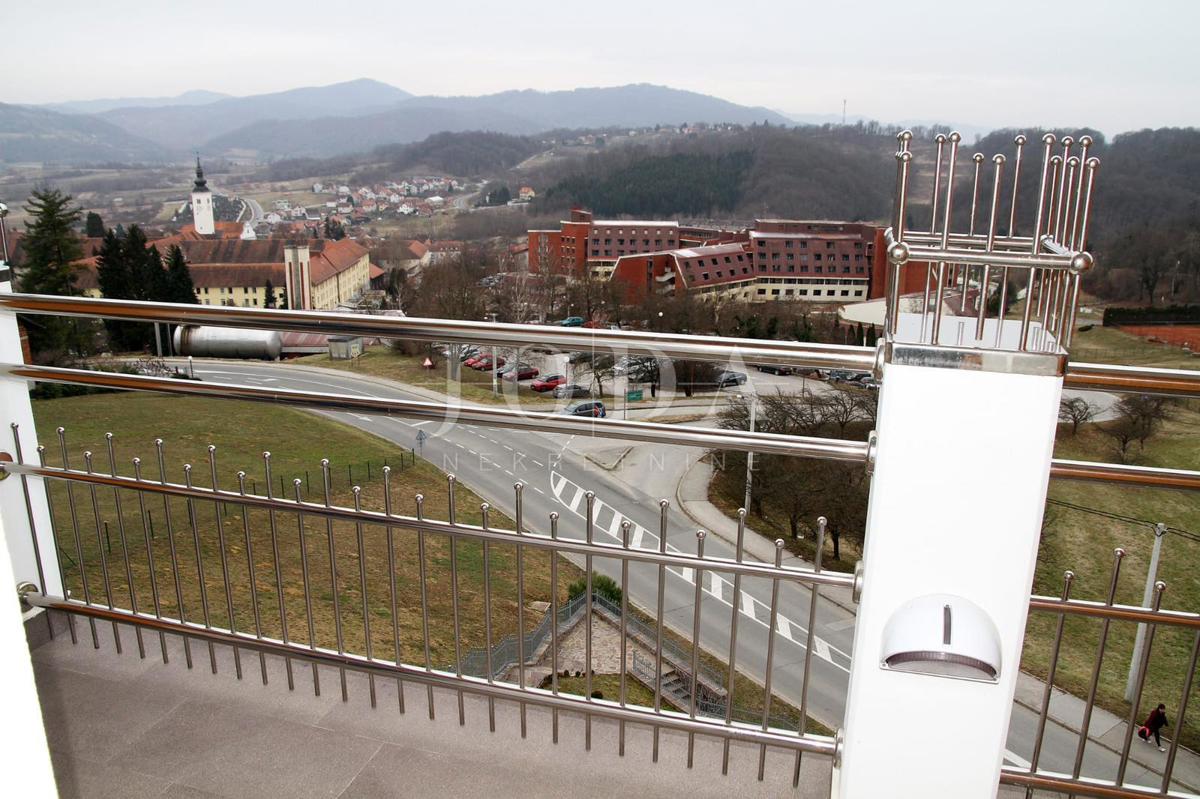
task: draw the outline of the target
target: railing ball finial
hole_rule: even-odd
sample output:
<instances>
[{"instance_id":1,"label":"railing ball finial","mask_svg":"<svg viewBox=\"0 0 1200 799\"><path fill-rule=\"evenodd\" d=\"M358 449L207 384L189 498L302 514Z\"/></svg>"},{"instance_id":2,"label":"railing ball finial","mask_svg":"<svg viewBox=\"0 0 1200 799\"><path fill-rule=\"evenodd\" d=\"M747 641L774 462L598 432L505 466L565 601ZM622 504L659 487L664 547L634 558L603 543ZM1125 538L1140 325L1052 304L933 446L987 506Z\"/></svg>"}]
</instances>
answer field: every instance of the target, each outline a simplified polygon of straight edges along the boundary
<instances>
[{"instance_id":1,"label":"railing ball finial","mask_svg":"<svg viewBox=\"0 0 1200 799\"><path fill-rule=\"evenodd\" d=\"M1027 143L1028 140L1024 133L1015 136L1013 141L1015 145L1022 146Z\"/></svg>"},{"instance_id":2,"label":"railing ball finial","mask_svg":"<svg viewBox=\"0 0 1200 799\"><path fill-rule=\"evenodd\" d=\"M910 253L908 245L903 242L895 242L888 248L888 258L891 263L898 266L904 264L908 261Z\"/></svg>"},{"instance_id":3,"label":"railing ball finial","mask_svg":"<svg viewBox=\"0 0 1200 799\"><path fill-rule=\"evenodd\" d=\"M1094 258L1089 252L1078 252L1073 255L1070 262L1070 271L1075 274L1081 274L1090 270L1094 265Z\"/></svg>"},{"instance_id":4,"label":"railing ball finial","mask_svg":"<svg viewBox=\"0 0 1200 799\"><path fill-rule=\"evenodd\" d=\"M960 132L956 131L952 131L948 138L950 142L958 144L962 140L962 136Z\"/></svg>"}]
</instances>

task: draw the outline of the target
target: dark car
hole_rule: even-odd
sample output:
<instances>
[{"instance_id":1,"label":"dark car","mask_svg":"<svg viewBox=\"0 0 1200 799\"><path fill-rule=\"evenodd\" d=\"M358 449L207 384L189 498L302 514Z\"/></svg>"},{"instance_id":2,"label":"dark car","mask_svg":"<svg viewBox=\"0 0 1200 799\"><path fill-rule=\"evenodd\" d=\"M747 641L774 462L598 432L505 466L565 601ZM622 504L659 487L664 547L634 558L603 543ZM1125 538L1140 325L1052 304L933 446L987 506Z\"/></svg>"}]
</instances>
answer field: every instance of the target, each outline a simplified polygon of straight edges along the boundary
<instances>
[{"instance_id":1,"label":"dark car","mask_svg":"<svg viewBox=\"0 0 1200 799\"><path fill-rule=\"evenodd\" d=\"M604 404L599 401L588 401L571 404L564 409L563 413L575 416L585 416L589 417L602 418L606 417L606 412Z\"/></svg>"},{"instance_id":2,"label":"dark car","mask_svg":"<svg viewBox=\"0 0 1200 799\"><path fill-rule=\"evenodd\" d=\"M577 384L563 384L558 386L554 390L554 396L557 398L571 398L590 397L591 393L588 389Z\"/></svg>"},{"instance_id":3,"label":"dark car","mask_svg":"<svg viewBox=\"0 0 1200 799\"><path fill-rule=\"evenodd\" d=\"M566 376L562 374L552 374L543 376L535 381L531 384L531 390L538 392L543 392L550 391L562 385L566 382Z\"/></svg>"},{"instance_id":4,"label":"dark car","mask_svg":"<svg viewBox=\"0 0 1200 799\"><path fill-rule=\"evenodd\" d=\"M563 319L558 323L560 326L567 327L580 327L584 326L584 318L577 316L571 316Z\"/></svg>"},{"instance_id":5,"label":"dark car","mask_svg":"<svg viewBox=\"0 0 1200 799\"><path fill-rule=\"evenodd\" d=\"M747 377L745 373L730 371L723 371L717 377L717 383L720 388L745 384L747 381Z\"/></svg>"},{"instance_id":6,"label":"dark car","mask_svg":"<svg viewBox=\"0 0 1200 799\"><path fill-rule=\"evenodd\" d=\"M769 373L777 375L791 375L796 373L796 369L792 367L769 364L759 364L755 366L760 372Z\"/></svg>"}]
</instances>

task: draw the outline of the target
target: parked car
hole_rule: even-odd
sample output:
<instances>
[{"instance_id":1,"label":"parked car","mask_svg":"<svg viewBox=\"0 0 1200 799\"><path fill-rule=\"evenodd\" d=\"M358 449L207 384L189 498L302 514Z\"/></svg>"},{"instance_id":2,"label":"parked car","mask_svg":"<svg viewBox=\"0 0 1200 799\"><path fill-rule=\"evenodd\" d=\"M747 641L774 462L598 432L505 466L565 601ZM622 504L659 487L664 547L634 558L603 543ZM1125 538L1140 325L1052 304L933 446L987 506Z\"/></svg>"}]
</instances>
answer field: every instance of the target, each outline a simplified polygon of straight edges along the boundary
<instances>
[{"instance_id":1,"label":"parked car","mask_svg":"<svg viewBox=\"0 0 1200 799\"><path fill-rule=\"evenodd\" d=\"M493 361L492 356L488 355L466 362L468 366L474 369L482 371L492 369ZM505 365L506 361L502 356L498 356L495 360L496 367L501 367Z\"/></svg>"},{"instance_id":2,"label":"parked car","mask_svg":"<svg viewBox=\"0 0 1200 799\"><path fill-rule=\"evenodd\" d=\"M723 371L717 377L717 383L719 388L724 388L728 386L744 385L747 381L747 377L745 373L733 371Z\"/></svg>"},{"instance_id":3,"label":"parked car","mask_svg":"<svg viewBox=\"0 0 1200 799\"><path fill-rule=\"evenodd\" d=\"M542 392L551 391L560 386L566 383L566 376L562 374L551 374L543 376L536 380L531 385L531 389L536 392Z\"/></svg>"},{"instance_id":4,"label":"parked car","mask_svg":"<svg viewBox=\"0 0 1200 799\"><path fill-rule=\"evenodd\" d=\"M571 404L564 409L563 413L575 416L585 416L589 417L602 418L606 417L606 412L604 404L599 401L585 401Z\"/></svg>"},{"instance_id":5,"label":"parked car","mask_svg":"<svg viewBox=\"0 0 1200 799\"><path fill-rule=\"evenodd\" d=\"M591 397L591 391L585 387L575 384L562 384L554 388L554 398L570 398Z\"/></svg>"},{"instance_id":6,"label":"parked car","mask_svg":"<svg viewBox=\"0 0 1200 799\"><path fill-rule=\"evenodd\" d=\"M469 356L463 360L464 365L471 368L475 368L476 363L483 358L486 357L483 353L478 351L474 354Z\"/></svg>"},{"instance_id":7,"label":"parked car","mask_svg":"<svg viewBox=\"0 0 1200 799\"><path fill-rule=\"evenodd\" d=\"M560 326L567 327L580 327L584 326L584 318L577 316L571 316L563 319L558 323Z\"/></svg>"},{"instance_id":8,"label":"parked car","mask_svg":"<svg viewBox=\"0 0 1200 799\"><path fill-rule=\"evenodd\" d=\"M771 364L758 364L754 367L761 372L779 375L788 375L795 374L797 370L793 367L783 366Z\"/></svg>"},{"instance_id":9,"label":"parked car","mask_svg":"<svg viewBox=\"0 0 1200 799\"><path fill-rule=\"evenodd\" d=\"M822 374L829 383L839 383L851 381L855 380L855 373L847 370L832 369Z\"/></svg>"},{"instance_id":10,"label":"parked car","mask_svg":"<svg viewBox=\"0 0 1200 799\"><path fill-rule=\"evenodd\" d=\"M460 362L464 362L472 358L482 355L479 349L475 347L467 347L459 352L459 358Z\"/></svg>"},{"instance_id":11,"label":"parked car","mask_svg":"<svg viewBox=\"0 0 1200 799\"><path fill-rule=\"evenodd\" d=\"M538 376L539 372L538 368L525 364L519 364L514 367L507 367L501 377L506 380L518 381L532 379Z\"/></svg>"},{"instance_id":12,"label":"parked car","mask_svg":"<svg viewBox=\"0 0 1200 799\"><path fill-rule=\"evenodd\" d=\"M608 327L607 323L595 320L589 320L584 322L582 326L586 328L595 329L604 329Z\"/></svg>"},{"instance_id":13,"label":"parked car","mask_svg":"<svg viewBox=\"0 0 1200 799\"><path fill-rule=\"evenodd\" d=\"M858 383L863 387L869 389L878 389L880 382L872 376L868 375L859 380Z\"/></svg>"}]
</instances>

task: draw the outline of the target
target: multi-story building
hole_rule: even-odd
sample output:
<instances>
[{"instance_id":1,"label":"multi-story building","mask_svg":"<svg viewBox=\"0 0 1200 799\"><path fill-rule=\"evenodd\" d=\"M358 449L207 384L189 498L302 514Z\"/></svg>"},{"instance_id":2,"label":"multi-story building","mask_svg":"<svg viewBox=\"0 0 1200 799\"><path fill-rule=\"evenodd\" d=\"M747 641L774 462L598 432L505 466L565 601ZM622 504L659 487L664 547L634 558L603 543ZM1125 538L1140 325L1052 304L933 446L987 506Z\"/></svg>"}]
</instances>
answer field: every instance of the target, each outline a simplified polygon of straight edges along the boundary
<instances>
[{"instance_id":1,"label":"multi-story building","mask_svg":"<svg viewBox=\"0 0 1200 799\"><path fill-rule=\"evenodd\" d=\"M676 221L592 220L590 212L574 209L558 230L529 230L529 270L621 281L623 294L632 303L651 290L754 301L789 299L823 302L856 302L869 296L877 232L875 226L862 223L769 219L756 220L753 227L738 231L682 225Z\"/></svg>"},{"instance_id":2,"label":"multi-story building","mask_svg":"<svg viewBox=\"0 0 1200 799\"><path fill-rule=\"evenodd\" d=\"M266 307L270 304L295 309L329 310L356 298L369 287L372 273L380 270L370 263L368 249L351 240L308 240L293 243L283 239L241 240L231 239L184 239L170 238L152 242L164 256L171 245L179 245L188 263L198 302L205 305L230 305L248 307ZM96 270L95 256L84 260L76 278L76 287L86 296L101 297ZM268 302L268 286L274 299Z\"/></svg>"}]
</instances>

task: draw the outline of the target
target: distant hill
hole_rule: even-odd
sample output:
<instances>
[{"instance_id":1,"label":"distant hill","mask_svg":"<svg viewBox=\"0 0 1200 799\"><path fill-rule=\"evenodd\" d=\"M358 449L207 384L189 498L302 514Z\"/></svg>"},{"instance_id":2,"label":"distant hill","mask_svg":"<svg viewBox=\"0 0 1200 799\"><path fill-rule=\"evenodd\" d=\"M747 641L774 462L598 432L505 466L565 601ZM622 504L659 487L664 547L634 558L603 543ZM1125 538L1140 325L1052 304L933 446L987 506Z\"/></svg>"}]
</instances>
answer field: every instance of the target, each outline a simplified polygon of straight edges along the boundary
<instances>
[{"instance_id":1,"label":"distant hill","mask_svg":"<svg viewBox=\"0 0 1200 799\"><path fill-rule=\"evenodd\" d=\"M166 160L170 155L164 148L91 115L64 114L41 108L4 104L0 103L0 162L14 163L31 162L69 163L137 162Z\"/></svg>"},{"instance_id":2,"label":"distant hill","mask_svg":"<svg viewBox=\"0 0 1200 799\"><path fill-rule=\"evenodd\" d=\"M169 97L110 98L45 104L38 107L63 113L80 113L97 114L123 107L158 107L202 105L230 97L230 95L206 90L193 90Z\"/></svg>"},{"instance_id":3,"label":"distant hill","mask_svg":"<svg viewBox=\"0 0 1200 799\"><path fill-rule=\"evenodd\" d=\"M884 133L870 134L851 128L837 129L758 126L739 132L698 134L657 147L631 146L613 149L569 163L550 166L533 176L534 185L549 185L536 202L534 212L550 214L579 204L600 214L660 218L675 217L750 220L756 217L820 218L873 221L887 216L894 179L894 137Z\"/></svg>"},{"instance_id":4,"label":"distant hill","mask_svg":"<svg viewBox=\"0 0 1200 799\"><path fill-rule=\"evenodd\" d=\"M418 141L436 132L474 130L513 134L531 134L553 129L677 125L685 122L790 124L787 118L768 109L743 106L710 96L659 86L641 84L604 88L587 88L558 92L512 91L477 97L412 97L380 113L358 116L328 115L299 127L282 119L251 125L211 139L205 146L209 151L250 150L263 154L289 157L345 154L386 144Z\"/></svg>"},{"instance_id":5,"label":"distant hill","mask_svg":"<svg viewBox=\"0 0 1200 799\"><path fill-rule=\"evenodd\" d=\"M163 146L185 151L202 146L209 151L208 142L229 132L267 120L304 120L335 116L355 116L380 111L410 97L410 92L367 78L325 86L299 88L280 92L242 97L232 97L201 105L188 105L116 108L100 114L101 118L126 130L145 137Z\"/></svg>"},{"instance_id":6,"label":"distant hill","mask_svg":"<svg viewBox=\"0 0 1200 799\"><path fill-rule=\"evenodd\" d=\"M514 134L536 133L541 128L528 120L498 109L482 114L465 110L424 106L413 101L400 104L391 111L354 117L326 117L308 120L301 126L289 121L275 120L256 123L214 138L205 143L205 150L214 153L236 150L256 151L261 155L293 157L335 155L367 151L383 145L419 141L435 133L447 131L483 130Z\"/></svg>"}]
</instances>

